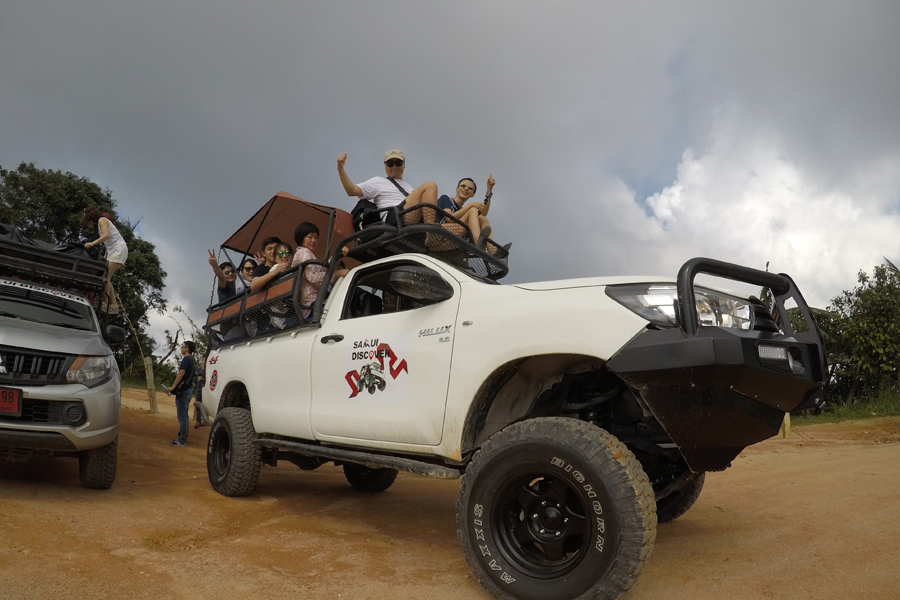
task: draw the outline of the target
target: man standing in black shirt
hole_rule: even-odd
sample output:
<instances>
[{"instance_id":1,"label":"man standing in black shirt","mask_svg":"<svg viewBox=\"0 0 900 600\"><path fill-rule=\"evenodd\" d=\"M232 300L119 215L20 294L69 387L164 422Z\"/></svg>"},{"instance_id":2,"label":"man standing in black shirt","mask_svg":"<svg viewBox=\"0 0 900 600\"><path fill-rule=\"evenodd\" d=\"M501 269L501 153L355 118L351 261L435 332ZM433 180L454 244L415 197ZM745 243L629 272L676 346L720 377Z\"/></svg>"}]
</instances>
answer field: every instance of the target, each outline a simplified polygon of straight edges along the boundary
<instances>
[{"instance_id":1,"label":"man standing in black shirt","mask_svg":"<svg viewBox=\"0 0 900 600\"><path fill-rule=\"evenodd\" d=\"M183 342L181 348L182 358L178 373L172 386L164 389L168 395L175 394L176 411L179 424L179 430L178 437L169 444L173 446L186 446L189 427L189 420L188 411L193 389L195 368L193 354L196 345L190 340Z\"/></svg>"}]
</instances>

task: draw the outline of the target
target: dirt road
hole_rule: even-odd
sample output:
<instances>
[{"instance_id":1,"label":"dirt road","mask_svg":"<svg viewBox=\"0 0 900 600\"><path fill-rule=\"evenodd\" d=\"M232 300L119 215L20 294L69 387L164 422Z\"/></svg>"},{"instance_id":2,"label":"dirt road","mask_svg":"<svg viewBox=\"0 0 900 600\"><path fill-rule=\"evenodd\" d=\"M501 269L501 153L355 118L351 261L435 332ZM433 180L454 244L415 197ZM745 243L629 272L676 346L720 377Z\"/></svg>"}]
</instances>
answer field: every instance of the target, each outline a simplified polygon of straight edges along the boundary
<instances>
[{"instance_id":1,"label":"dirt road","mask_svg":"<svg viewBox=\"0 0 900 600\"><path fill-rule=\"evenodd\" d=\"M169 447L177 428L172 401L163 396L161 415L149 414L144 396L131 391L123 405L118 478L111 491L89 491L78 486L77 463L71 459L35 459L25 464L0 463L0 599L280 599L314 598L467 600L487 597L466 566L455 534L454 507L458 483L401 474L394 486L383 494L367 495L349 488L340 469L330 466L306 473L291 465L264 467L255 495L246 499L224 498L210 488L205 469L206 428L192 431L186 448ZM771 440L746 450L727 472L709 474L704 491L694 508L675 522L660 526L653 555L626 600L805 598L899 598L900 589L900 418L795 429L791 440Z\"/></svg>"}]
</instances>

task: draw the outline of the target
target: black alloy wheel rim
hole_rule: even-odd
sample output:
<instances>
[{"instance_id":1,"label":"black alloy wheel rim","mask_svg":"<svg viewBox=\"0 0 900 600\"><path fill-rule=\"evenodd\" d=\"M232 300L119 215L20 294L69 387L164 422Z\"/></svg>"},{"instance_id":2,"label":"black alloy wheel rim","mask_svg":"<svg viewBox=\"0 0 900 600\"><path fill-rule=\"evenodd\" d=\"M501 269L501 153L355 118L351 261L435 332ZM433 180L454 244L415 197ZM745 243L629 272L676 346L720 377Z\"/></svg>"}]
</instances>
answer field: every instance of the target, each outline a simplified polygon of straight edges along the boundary
<instances>
[{"instance_id":1,"label":"black alloy wheel rim","mask_svg":"<svg viewBox=\"0 0 900 600\"><path fill-rule=\"evenodd\" d=\"M212 454L214 467L218 475L224 475L227 471L230 462L231 448L231 444L230 437L223 427L217 433L213 442Z\"/></svg>"},{"instance_id":2,"label":"black alloy wheel rim","mask_svg":"<svg viewBox=\"0 0 900 600\"><path fill-rule=\"evenodd\" d=\"M588 552L591 541L591 522L588 516L588 504L578 489L564 477L548 473L532 473L516 476L503 486L494 504L495 539L505 557L529 576L539 579L554 579L569 573L580 564Z\"/></svg>"}]
</instances>

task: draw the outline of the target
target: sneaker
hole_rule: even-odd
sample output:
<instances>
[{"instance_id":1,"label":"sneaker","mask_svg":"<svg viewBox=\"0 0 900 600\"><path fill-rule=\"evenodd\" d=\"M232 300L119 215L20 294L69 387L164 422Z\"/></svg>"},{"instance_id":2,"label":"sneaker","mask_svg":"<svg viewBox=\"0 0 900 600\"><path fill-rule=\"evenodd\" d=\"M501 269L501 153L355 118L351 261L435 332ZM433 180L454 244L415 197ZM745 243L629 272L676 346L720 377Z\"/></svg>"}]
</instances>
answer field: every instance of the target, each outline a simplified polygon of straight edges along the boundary
<instances>
[{"instance_id":1,"label":"sneaker","mask_svg":"<svg viewBox=\"0 0 900 600\"><path fill-rule=\"evenodd\" d=\"M490 226L488 226L483 228L478 239L476 244L479 248L483 248L487 243L490 238L490 235L492 231Z\"/></svg>"},{"instance_id":2,"label":"sneaker","mask_svg":"<svg viewBox=\"0 0 900 600\"><path fill-rule=\"evenodd\" d=\"M174 440L170 442L170 446L182 447L186 446L186 442L181 442L177 440Z\"/></svg>"}]
</instances>

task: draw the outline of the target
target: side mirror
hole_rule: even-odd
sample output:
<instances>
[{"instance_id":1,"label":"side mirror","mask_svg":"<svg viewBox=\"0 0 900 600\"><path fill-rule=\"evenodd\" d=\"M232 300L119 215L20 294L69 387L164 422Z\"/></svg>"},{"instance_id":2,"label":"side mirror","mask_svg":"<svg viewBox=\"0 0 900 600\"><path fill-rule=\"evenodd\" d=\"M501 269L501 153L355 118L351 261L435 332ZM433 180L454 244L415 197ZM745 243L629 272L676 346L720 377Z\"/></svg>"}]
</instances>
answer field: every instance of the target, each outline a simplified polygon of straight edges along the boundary
<instances>
[{"instance_id":1,"label":"side mirror","mask_svg":"<svg viewBox=\"0 0 900 600\"><path fill-rule=\"evenodd\" d=\"M126 330L121 327L113 325L107 325L104 330L104 338L107 343L113 346L120 345L125 341L127 334Z\"/></svg>"},{"instance_id":2,"label":"side mirror","mask_svg":"<svg viewBox=\"0 0 900 600\"><path fill-rule=\"evenodd\" d=\"M395 291L402 296L431 304L441 302L453 297L453 288L438 273L427 267L421 266L406 265L395 268L391 273L390 282Z\"/></svg>"}]
</instances>

